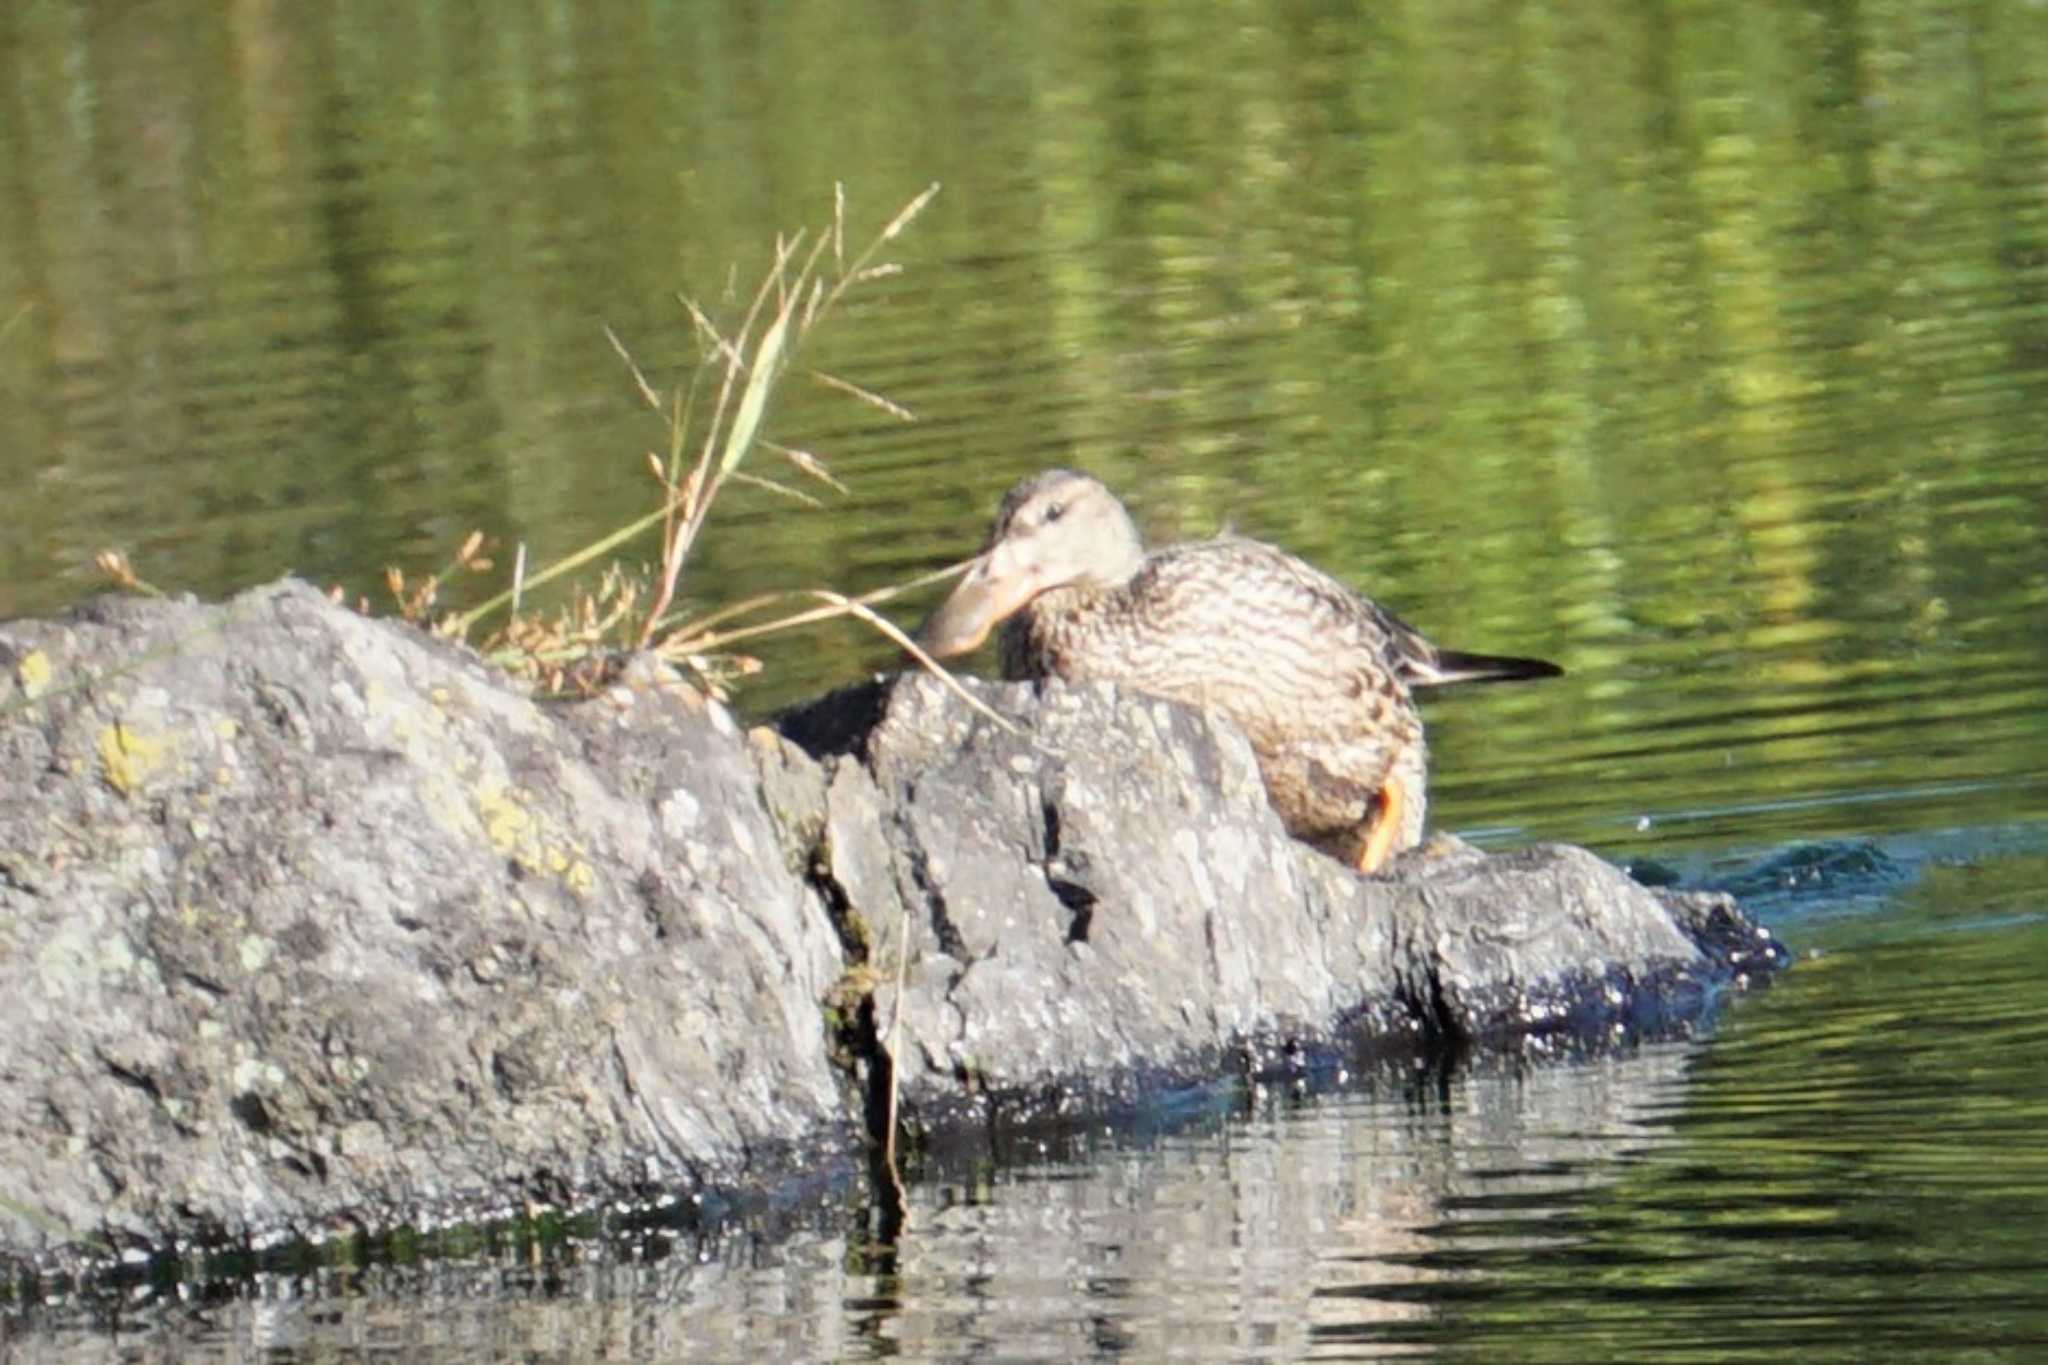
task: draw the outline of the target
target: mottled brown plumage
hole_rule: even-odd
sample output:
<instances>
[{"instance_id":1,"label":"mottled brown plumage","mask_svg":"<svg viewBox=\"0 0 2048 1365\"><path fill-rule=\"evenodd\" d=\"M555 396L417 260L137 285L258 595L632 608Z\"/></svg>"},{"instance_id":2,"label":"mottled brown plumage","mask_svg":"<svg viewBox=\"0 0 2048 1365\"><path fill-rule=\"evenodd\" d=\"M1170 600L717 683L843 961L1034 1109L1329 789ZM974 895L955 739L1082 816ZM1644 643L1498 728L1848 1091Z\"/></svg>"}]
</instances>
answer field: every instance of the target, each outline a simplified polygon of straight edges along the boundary
<instances>
[{"instance_id":1,"label":"mottled brown plumage","mask_svg":"<svg viewBox=\"0 0 2048 1365\"><path fill-rule=\"evenodd\" d=\"M1270 800L1290 832L1366 872L1421 840L1426 804L1426 742L1413 690L1456 681L1545 677L1562 671L1540 660L1471 655L1442 650L1378 605L1292 555L1262 542L1228 535L1146 551L1127 511L1101 482L1074 470L1051 470L1020 483L1004 498L986 549L918 633L923 648L942 657L975 649L995 625L1006 621L1000 643L1005 677L1107 680L1225 714L1245 732L1257 756Z\"/></svg>"}]
</instances>

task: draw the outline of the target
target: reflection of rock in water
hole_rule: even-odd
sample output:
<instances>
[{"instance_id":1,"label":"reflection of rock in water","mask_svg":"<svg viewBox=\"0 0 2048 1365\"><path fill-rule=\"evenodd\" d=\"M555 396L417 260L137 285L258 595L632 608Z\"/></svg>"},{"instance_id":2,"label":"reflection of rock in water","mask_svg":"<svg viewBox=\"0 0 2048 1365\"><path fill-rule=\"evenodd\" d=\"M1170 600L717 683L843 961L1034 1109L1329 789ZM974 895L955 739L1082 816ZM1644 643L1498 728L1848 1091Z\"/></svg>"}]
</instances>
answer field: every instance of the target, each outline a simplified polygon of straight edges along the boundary
<instances>
[{"instance_id":1,"label":"reflection of rock in water","mask_svg":"<svg viewBox=\"0 0 2048 1365\"><path fill-rule=\"evenodd\" d=\"M1081 1164L999 1169L981 1190L943 1184L912 1192L918 1290L892 1328L929 1350L947 1342L968 1314L989 1340L1062 1356L1111 1344L1135 1358L1304 1357L1317 1345L1423 1325L1441 1299L1414 1287L1456 1277L1459 1254L1504 1245L1544 1246L1543 1219L1614 1179L1616 1165L1655 1140L1650 1124L1676 1102L1688 1048L1674 1043L1588 1064L1473 1072L1298 1101L1267 1096L1249 1113L1129 1148L1104 1140ZM1513 1234L1460 1225L1518 1224Z\"/></svg>"}]
</instances>

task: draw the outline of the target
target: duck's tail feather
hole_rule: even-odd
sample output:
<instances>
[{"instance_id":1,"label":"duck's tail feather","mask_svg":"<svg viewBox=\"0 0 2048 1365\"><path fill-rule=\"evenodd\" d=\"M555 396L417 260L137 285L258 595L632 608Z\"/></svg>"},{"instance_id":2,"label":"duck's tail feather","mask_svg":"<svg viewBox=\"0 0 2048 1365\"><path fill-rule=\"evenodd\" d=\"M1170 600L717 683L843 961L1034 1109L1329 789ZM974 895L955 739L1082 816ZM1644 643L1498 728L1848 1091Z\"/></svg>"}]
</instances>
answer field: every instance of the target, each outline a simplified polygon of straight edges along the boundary
<instances>
[{"instance_id":1,"label":"duck's tail feather","mask_svg":"<svg viewBox=\"0 0 2048 1365\"><path fill-rule=\"evenodd\" d=\"M1493 656L1439 649L1430 658L1409 658L1404 660L1404 671L1411 686L1439 686L1468 682L1523 680L1563 675L1564 670L1556 664L1540 659L1506 656Z\"/></svg>"}]
</instances>

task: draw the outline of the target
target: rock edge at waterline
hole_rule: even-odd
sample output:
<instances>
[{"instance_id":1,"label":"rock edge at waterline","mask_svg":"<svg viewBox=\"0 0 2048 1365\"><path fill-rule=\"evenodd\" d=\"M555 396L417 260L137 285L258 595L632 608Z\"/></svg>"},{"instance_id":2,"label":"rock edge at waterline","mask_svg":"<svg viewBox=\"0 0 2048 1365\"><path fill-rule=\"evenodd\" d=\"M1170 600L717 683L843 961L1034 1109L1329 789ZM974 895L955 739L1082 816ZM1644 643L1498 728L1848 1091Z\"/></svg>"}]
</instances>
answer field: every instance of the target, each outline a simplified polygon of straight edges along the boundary
<instances>
[{"instance_id":1,"label":"rock edge at waterline","mask_svg":"<svg viewBox=\"0 0 2048 1365\"><path fill-rule=\"evenodd\" d=\"M341 1213L352 1226L418 1225L544 1202L763 1185L850 1161L875 1097L877 1048L893 1040L902 1105L932 1117L963 1101L1216 1064L1257 1041L1346 1037L1507 1039L1561 1027L1583 1034L1695 1012L1708 992L1778 964L1783 951L1723 897L1647 891L1583 851L1552 846L1489 857L1447 842L1368 882L1286 838L1266 805L1243 738L1191 711L1100 688L976 687L1017 729L1006 732L921 675L842 691L749 736L716 704L640 662L604 698L544 706L466 652L284 582L215 605L107 597L60 621L0 623L0 998L0 1254L292 1234Z\"/></svg>"}]
</instances>

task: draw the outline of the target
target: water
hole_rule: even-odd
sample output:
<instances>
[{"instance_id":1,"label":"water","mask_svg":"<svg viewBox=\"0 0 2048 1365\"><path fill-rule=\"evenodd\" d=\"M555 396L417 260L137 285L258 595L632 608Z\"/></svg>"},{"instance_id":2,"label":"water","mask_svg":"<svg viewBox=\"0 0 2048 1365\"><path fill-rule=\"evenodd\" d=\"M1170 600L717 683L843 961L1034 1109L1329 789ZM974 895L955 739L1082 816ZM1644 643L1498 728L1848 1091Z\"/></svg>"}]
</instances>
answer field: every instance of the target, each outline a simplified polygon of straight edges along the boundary
<instances>
[{"instance_id":1,"label":"water","mask_svg":"<svg viewBox=\"0 0 2048 1365\"><path fill-rule=\"evenodd\" d=\"M859 241L932 180L944 190L803 359L912 409L911 424L816 383L786 386L770 434L823 456L850 490L816 511L750 486L721 501L685 589L706 607L767 590L881 587L970 551L1007 483L1052 462L1102 473L1160 537L1234 527L1296 548L1454 646L1559 659L1567 679L1432 701L1433 818L1491 842L1562 837L1701 880L1735 876L1805 960L1704 1039L1569 1065L1392 1078L1373 1072L1312 1096L1230 1096L1148 1132L1104 1133L921 1182L908 1235L880 1248L853 1194L771 1227L742 1220L660 1254L574 1245L262 1280L195 1312L145 1305L114 1334L59 1306L0 1321L0 1348L17 1355L855 1356L1432 1354L1483 1359L2025 1357L2041 1336L2041 861L2048 778L2048 133L2048 11L2026 6L1079 6L1050 11L710 5L314 15L248 6L26 4L0 14L0 399L0 615L57 610L93 587L92 552L118 545L153 582L216 595L290 570L378 598L385 564L434 571L473 526L545 563L650 508L643 453L663 440L602 333L608 323L661 384L686 375L695 353L675 291L732 318L779 231L826 221L840 180ZM873 633L842 625L767 644L740 706L758 714L890 662Z\"/></svg>"}]
</instances>

